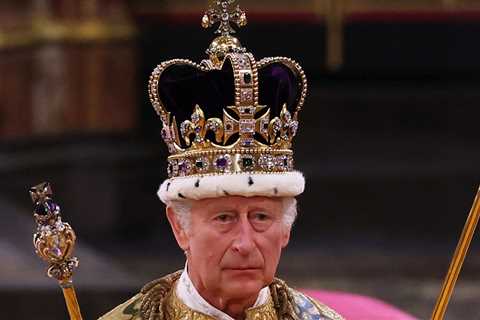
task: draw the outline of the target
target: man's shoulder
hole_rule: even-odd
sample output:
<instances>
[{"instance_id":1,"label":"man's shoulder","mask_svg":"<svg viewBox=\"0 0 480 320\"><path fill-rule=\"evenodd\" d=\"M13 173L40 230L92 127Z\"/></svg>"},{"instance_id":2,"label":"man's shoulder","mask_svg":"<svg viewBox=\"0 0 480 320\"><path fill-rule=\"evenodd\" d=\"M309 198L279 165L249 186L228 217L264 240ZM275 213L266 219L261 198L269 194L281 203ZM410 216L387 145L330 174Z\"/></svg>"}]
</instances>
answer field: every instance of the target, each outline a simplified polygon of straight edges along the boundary
<instances>
[{"instance_id":1,"label":"man's shoulder","mask_svg":"<svg viewBox=\"0 0 480 320\"><path fill-rule=\"evenodd\" d=\"M344 318L334 310L326 305L303 293L294 289L289 288L289 293L291 297L293 304L293 308L296 315L298 319L306 319L329 320L344 320Z\"/></svg>"},{"instance_id":2,"label":"man's shoulder","mask_svg":"<svg viewBox=\"0 0 480 320\"><path fill-rule=\"evenodd\" d=\"M121 304L97 320L141 320L142 318L140 312L140 308L142 303L142 299L143 295L139 293L127 301Z\"/></svg>"},{"instance_id":3,"label":"man's shoulder","mask_svg":"<svg viewBox=\"0 0 480 320\"><path fill-rule=\"evenodd\" d=\"M167 296L180 276L182 270L169 274L159 279L149 282L142 288L140 292L129 300L114 308L114 309L98 319L99 320L142 320L144 317L148 319L152 313L159 309L159 307Z\"/></svg>"}]
</instances>

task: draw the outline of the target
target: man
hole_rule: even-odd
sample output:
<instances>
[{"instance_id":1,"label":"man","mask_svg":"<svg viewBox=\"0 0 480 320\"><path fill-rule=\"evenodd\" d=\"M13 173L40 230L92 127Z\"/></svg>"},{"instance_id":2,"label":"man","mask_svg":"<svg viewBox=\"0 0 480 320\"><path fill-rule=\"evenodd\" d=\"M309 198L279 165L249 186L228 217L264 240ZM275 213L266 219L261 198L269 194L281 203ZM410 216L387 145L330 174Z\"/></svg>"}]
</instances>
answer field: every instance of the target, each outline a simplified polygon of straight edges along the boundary
<instances>
[{"instance_id":1,"label":"man","mask_svg":"<svg viewBox=\"0 0 480 320\"><path fill-rule=\"evenodd\" d=\"M145 286L139 294L101 318L105 320L246 319L344 319L328 307L289 287L275 276L282 250L288 244L292 226L297 214L295 197L304 192L304 176L293 168L292 141L298 129L298 114L303 105L307 88L305 74L297 63L287 58L269 58L258 61L233 36L232 21L240 27L246 23L245 13L233 5L234 0L216 1L201 21L205 28L219 22L220 36L214 40L207 51L209 58L200 64L178 59L162 63L153 72L149 85L150 98L163 123L162 136L171 154L168 161L168 178L160 187L158 195L166 205L166 215L179 246L185 252L186 262L184 270L168 275ZM177 128L177 120L182 121Z\"/></svg>"},{"instance_id":2,"label":"man","mask_svg":"<svg viewBox=\"0 0 480 320\"><path fill-rule=\"evenodd\" d=\"M294 198L246 197L231 196L194 201L178 202L170 202L167 208L167 216L179 246L184 250L187 257L187 264L184 270L148 284L138 295L100 319L226 319L315 319L342 319L336 312L306 296L288 287L281 281L274 278L281 251L288 243L291 227L296 215L296 202Z\"/></svg>"}]
</instances>

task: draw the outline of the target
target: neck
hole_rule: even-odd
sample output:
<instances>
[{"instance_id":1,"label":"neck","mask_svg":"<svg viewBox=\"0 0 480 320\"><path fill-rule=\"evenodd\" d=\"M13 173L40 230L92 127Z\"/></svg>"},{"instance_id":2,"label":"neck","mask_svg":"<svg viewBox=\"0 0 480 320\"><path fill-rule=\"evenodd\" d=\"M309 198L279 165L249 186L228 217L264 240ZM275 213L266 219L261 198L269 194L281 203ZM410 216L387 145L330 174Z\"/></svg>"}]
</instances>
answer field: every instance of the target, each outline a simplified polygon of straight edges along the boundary
<instances>
[{"instance_id":1,"label":"neck","mask_svg":"<svg viewBox=\"0 0 480 320\"><path fill-rule=\"evenodd\" d=\"M254 305L254 304L257 299L258 295L253 296L240 299L230 299L222 297L217 294L209 292L206 290L199 290L197 289L200 295L210 304L217 309L227 314L231 317L238 320L243 320L245 317L245 311Z\"/></svg>"},{"instance_id":2,"label":"neck","mask_svg":"<svg viewBox=\"0 0 480 320\"><path fill-rule=\"evenodd\" d=\"M245 311L250 308L254 305L258 297L258 291L256 294L242 297L241 298L235 297L229 297L225 295L225 294L218 290L210 290L204 286L202 282L193 274L188 271L189 277L198 293L212 306L221 311L225 313L231 317L237 320L241 320L245 319Z\"/></svg>"}]
</instances>

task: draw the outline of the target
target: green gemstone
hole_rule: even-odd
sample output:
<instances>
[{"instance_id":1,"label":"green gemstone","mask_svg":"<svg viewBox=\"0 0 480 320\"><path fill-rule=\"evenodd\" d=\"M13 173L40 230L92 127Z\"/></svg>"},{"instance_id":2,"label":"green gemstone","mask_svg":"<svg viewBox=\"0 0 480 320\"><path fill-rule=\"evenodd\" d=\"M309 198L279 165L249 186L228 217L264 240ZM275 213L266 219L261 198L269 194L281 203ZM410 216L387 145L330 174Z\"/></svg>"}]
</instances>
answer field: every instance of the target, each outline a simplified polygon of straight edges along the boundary
<instances>
[{"instance_id":1,"label":"green gemstone","mask_svg":"<svg viewBox=\"0 0 480 320\"><path fill-rule=\"evenodd\" d=\"M253 159L251 158L243 158L242 160L242 164L244 168L248 168L253 167Z\"/></svg>"},{"instance_id":2,"label":"green gemstone","mask_svg":"<svg viewBox=\"0 0 480 320\"><path fill-rule=\"evenodd\" d=\"M200 160L197 160L195 164L198 169L203 169L204 167L204 162Z\"/></svg>"}]
</instances>

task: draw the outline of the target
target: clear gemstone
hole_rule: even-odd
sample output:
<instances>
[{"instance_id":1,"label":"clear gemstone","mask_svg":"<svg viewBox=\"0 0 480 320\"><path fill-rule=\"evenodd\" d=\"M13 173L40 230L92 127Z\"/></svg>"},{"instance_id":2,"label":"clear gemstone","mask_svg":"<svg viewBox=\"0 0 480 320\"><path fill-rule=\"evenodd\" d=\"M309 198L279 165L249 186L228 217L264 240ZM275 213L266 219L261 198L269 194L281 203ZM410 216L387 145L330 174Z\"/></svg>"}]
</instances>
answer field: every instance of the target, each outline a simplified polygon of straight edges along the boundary
<instances>
[{"instance_id":1,"label":"clear gemstone","mask_svg":"<svg viewBox=\"0 0 480 320\"><path fill-rule=\"evenodd\" d=\"M279 156L277 159L277 166L279 170L286 171L288 170L289 164L288 156L284 155L283 156Z\"/></svg>"},{"instance_id":2,"label":"clear gemstone","mask_svg":"<svg viewBox=\"0 0 480 320\"><path fill-rule=\"evenodd\" d=\"M290 132L292 137L296 135L298 128L298 121L293 121L290 125Z\"/></svg>"},{"instance_id":3,"label":"clear gemstone","mask_svg":"<svg viewBox=\"0 0 480 320\"><path fill-rule=\"evenodd\" d=\"M170 178L178 175L178 164L176 160L171 160L168 162L167 171L168 175Z\"/></svg>"},{"instance_id":4,"label":"clear gemstone","mask_svg":"<svg viewBox=\"0 0 480 320\"><path fill-rule=\"evenodd\" d=\"M280 131L281 126L281 122L280 119L276 118L274 122L273 128L276 132Z\"/></svg>"},{"instance_id":5,"label":"clear gemstone","mask_svg":"<svg viewBox=\"0 0 480 320\"><path fill-rule=\"evenodd\" d=\"M253 95L253 91L250 89L244 89L242 90L241 91L241 98L242 102L244 102L252 100Z\"/></svg>"},{"instance_id":6,"label":"clear gemstone","mask_svg":"<svg viewBox=\"0 0 480 320\"><path fill-rule=\"evenodd\" d=\"M254 133L255 131L255 119L241 119L240 122L240 133Z\"/></svg>"},{"instance_id":7,"label":"clear gemstone","mask_svg":"<svg viewBox=\"0 0 480 320\"><path fill-rule=\"evenodd\" d=\"M185 134L187 130L188 122L186 121L182 123L180 127L180 129L182 136L185 136Z\"/></svg>"},{"instance_id":8,"label":"clear gemstone","mask_svg":"<svg viewBox=\"0 0 480 320\"><path fill-rule=\"evenodd\" d=\"M275 167L275 160L273 156L269 155L262 155L259 159L259 164L262 168L263 169L267 171L272 171Z\"/></svg>"},{"instance_id":9,"label":"clear gemstone","mask_svg":"<svg viewBox=\"0 0 480 320\"><path fill-rule=\"evenodd\" d=\"M218 130L219 126L220 125L216 122L209 122L207 126L207 128L215 132Z\"/></svg>"},{"instance_id":10,"label":"clear gemstone","mask_svg":"<svg viewBox=\"0 0 480 320\"><path fill-rule=\"evenodd\" d=\"M63 231L65 228L65 224L60 220L62 219L58 219L55 224L56 229L59 231Z\"/></svg>"},{"instance_id":11,"label":"clear gemstone","mask_svg":"<svg viewBox=\"0 0 480 320\"><path fill-rule=\"evenodd\" d=\"M200 115L196 112L194 112L191 117L192 122L196 123L197 122L200 120Z\"/></svg>"},{"instance_id":12,"label":"clear gemstone","mask_svg":"<svg viewBox=\"0 0 480 320\"><path fill-rule=\"evenodd\" d=\"M164 140L168 140L170 138L169 131L166 127L163 127L161 131L161 135Z\"/></svg>"}]
</instances>

